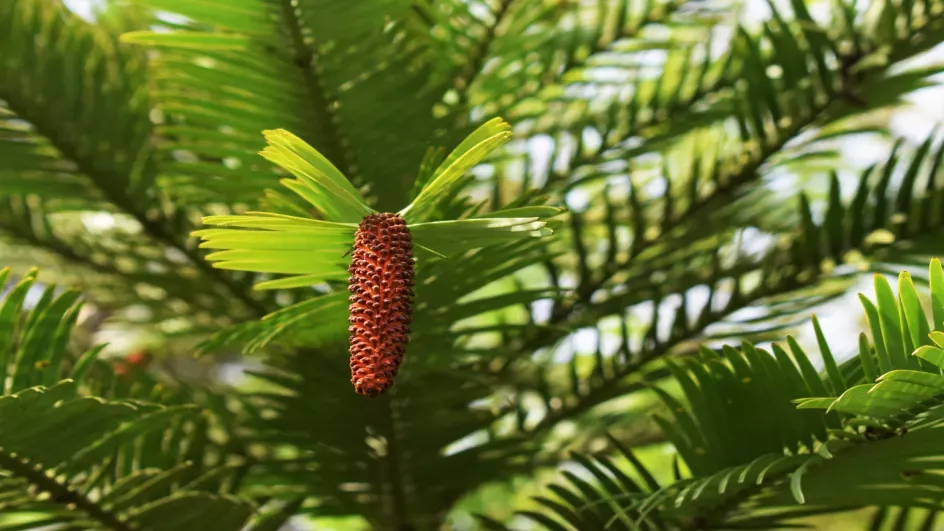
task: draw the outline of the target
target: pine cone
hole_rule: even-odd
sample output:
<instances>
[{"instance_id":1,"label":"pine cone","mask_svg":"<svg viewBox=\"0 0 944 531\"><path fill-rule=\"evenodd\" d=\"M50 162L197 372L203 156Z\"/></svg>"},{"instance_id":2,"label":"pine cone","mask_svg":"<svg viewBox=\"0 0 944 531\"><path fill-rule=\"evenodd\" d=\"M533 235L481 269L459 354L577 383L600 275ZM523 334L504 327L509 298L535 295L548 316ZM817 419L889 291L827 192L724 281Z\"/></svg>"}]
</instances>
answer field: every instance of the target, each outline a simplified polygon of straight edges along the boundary
<instances>
[{"instance_id":1,"label":"pine cone","mask_svg":"<svg viewBox=\"0 0 944 531\"><path fill-rule=\"evenodd\" d=\"M405 352L411 321L414 278L414 264L411 235L404 220L397 213L371 214L362 220L356 232L351 264L349 268L350 314L349 319L351 380L357 393L369 397L379 396L392 386Z\"/></svg>"}]
</instances>

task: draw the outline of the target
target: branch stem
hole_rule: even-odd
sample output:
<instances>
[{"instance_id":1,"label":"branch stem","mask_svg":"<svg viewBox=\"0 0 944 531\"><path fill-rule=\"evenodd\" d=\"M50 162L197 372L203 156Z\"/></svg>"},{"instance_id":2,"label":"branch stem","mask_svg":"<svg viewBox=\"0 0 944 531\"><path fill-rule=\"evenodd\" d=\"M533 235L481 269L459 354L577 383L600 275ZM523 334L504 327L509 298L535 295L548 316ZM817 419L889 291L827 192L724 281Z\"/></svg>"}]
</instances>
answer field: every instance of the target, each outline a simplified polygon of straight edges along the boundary
<instances>
[{"instance_id":1,"label":"branch stem","mask_svg":"<svg viewBox=\"0 0 944 531\"><path fill-rule=\"evenodd\" d=\"M50 495L50 501L65 506L72 505L110 530L115 531L134 531L132 527L122 521L114 514L106 510L85 496L56 481L45 474L45 470L24 462L13 454L0 448L0 467L9 471L14 475L25 479L40 490Z\"/></svg>"},{"instance_id":2,"label":"branch stem","mask_svg":"<svg viewBox=\"0 0 944 531\"><path fill-rule=\"evenodd\" d=\"M343 137L338 124L338 118L332 108L332 102L326 91L318 65L319 58L314 48L306 38L303 31L304 27L297 10L292 4L292 0L278 0L284 23L288 31L294 53L292 60L302 77L305 88L310 98L314 124L319 130L320 142L315 146L349 179L355 179L356 168L353 161L343 144Z\"/></svg>"}]
</instances>

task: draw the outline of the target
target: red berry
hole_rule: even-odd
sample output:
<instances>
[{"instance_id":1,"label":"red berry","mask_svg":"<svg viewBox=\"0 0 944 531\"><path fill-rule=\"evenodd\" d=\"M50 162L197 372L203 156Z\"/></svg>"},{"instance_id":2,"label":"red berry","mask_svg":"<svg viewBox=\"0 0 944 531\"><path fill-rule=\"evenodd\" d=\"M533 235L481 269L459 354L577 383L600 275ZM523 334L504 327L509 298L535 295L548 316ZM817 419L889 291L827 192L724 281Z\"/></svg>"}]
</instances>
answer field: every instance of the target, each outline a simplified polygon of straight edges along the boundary
<instances>
[{"instance_id":1,"label":"red berry","mask_svg":"<svg viewBox=\"0 0 944 531\"><path fill-rule=\"evenodd\" d=\"M124 359L128 363L132 365L142 365L146 363L148 359L148 353L144 351L136 351L126 355Z\"/></svg>"}]
</instances>

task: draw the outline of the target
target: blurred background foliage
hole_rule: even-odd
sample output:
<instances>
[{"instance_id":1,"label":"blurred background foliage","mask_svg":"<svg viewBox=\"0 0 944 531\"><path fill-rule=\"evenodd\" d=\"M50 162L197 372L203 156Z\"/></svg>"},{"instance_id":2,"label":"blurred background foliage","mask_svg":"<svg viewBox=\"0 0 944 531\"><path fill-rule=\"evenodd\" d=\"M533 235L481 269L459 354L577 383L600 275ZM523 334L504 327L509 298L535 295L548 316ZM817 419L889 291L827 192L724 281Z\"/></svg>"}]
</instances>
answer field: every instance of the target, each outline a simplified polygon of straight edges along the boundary
<instances>
[{"instance_id":1,"label":"blurred background foliage","mask_svg":"<svg viewBox=\"0 0 944 531\"><path fill-rule=\"evenodd\" d=\"M824 529L932 529L942 497L934 477L915 483L906 466L892 475L904 494L799 504L794 478L805 476L811 490L890 479L813 472L792 460L766 483L729 493L698 481L791 447L764 434L797 417L793 457L821 456L841 440L854 440L866 454L851 470L869 470L869 462L896 463L872 437L917 424L914 440L935 442L934 414L900 398L896 406L914 416L890 420L871 411L797 413L790 399L835 397L874 380L863 367L874 357L876 375L912 366L910 356L944 320L934 311L928 260L941 253L942 208L944 3L939 0L71 0L0 1L0 266L11 266L0 329L27 339L26 324L62 342L0 341L0 361L10 362L3 400L33 384L118 402L128 420L88 428L108 442L110 428L140 435L76 464L52 454L33 458L84 494L74 522L75 501L0 456L0 502L11 496L0 529L121 529L107 515L150 529L140 506L243 511L253 529L289 529L644 529L770 527L778 517ZM429 265L417 290L415 336L393 393L368 402L349 389L344 320L317 303L337 285L258 292L252 285L271 276L213 268L193 236L203 215L307 211L278 184L284 173L258 155L266 129L286 128L323 153L381 211L395 211L408 203L435 147L450 150L475 128L496 116L511 122L514 138L472 170L446 214L459 218L536 199L569 208L562 226L548 242L493 246ZM753 398L726 378L754 348L797 366L803 387ZM185 403L203 416L179 418L163 440L133 413ZM910 270L918 287L895 300L868 273L896 276ZM833 372L809 318L815 312L835 360ZM724 419L729 432L708 421L720 405L742 408ZM860 309L860 291L876 300L879 322ZM693 437L716 443L698 466ZM84 303L50 302L68 286ZM934 318L919 328L914 299ZM158 487L111 494L150 478ZM903 357L879 365L888 344ZM689 403L694 421L672 416ZM167 485L194 486L182 499Z\"/></svg>"}]
</instances>

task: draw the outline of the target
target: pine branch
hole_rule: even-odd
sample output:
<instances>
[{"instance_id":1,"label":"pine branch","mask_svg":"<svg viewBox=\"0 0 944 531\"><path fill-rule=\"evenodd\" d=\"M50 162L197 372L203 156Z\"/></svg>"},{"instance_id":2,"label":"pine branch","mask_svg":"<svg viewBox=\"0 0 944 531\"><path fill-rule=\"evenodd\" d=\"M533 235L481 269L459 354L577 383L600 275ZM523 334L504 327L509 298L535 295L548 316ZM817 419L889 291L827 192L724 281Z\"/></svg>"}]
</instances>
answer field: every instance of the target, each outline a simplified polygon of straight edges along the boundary
<instances>
[{"instance_id":1,"label":"pine branch","mask_svg":"<svg viewBox=\"0 0 944 531\"><path fill-rule=\"evenodd\" d=\"M297 4L291 0L278 0L282 19L289 33L293 50L293 64L297 67L303 78L306 92L309 97L310 105L307 109L311 112L313 125L321 130L321 142L316 146L330 160L335 164L342 173L350 179L355 179L357 170L353 155L344 148L344 136L341 130L339 116L331 109L332 102L320 73L318 54L308 38L304 35L304 26L298 12Z\"/></svg>"},{"instance_id":2,"label":"pine branch","mask_svg":"<svg viewBox=\"0 0 944 531\"><path fill-rule=\"evenodd\" d=\"M579 402L571 407L564 407L549 414L529 431L535 433L546 432L561 422L578 416L607 401L633 391L646 389L645 385L634 383L627 385L622 384L624 379L643 370L646 365L671 353L679 346L699 338L706 328L743 309L765 298L785 293L802 287L815 285L822 277L814 274L800 281L798 272L775 286L766 287L734 300L721 311L710 311L701 319L682 333L674 334L667 341L659 343L656 347L639 353L628 363L617 370L589 393L581 396Z\"/></svg>"},{"instance_id":3,"label":"pine branch","mask_svg":"<svg viewBox=\"0 0 944 531\"><path fill-rule=\"evenodd\" d=\"M498 28L509 13L515 0L499 0L498 8L493 13L494 21L485 27L485 35L469 53L469 61L462 72L456 77L453 84L459 91L459 103L463 106L468 103L470 88L481 73L486 60L489 56L489 51L498 34Z\"/></svg>"},{"instance_id":4,"label":"pine branch","mask_svg":"<svg viewBox=\"0 0 944 531\"><path fill-rule=\"evenodd\" d=\"M697 116L701 111L692 111L704 103L710 104L710 99L716 98L744 78L744 64L735 69L732 65L736 54L730 53L722 72L709 86L699 86L689 98L671 101L667 107L652 110L649 116L642 120L634 119L629 129L617 138L611 135L609 130L600 131L603 141L598 149L590 153L575 153L567 169L550 175L541 191L552 191L564 184L572 185L568 178L589 166L623 158L644 151L635 147L628 152L619 145L634 137L647 138L666 124L675 122L680 123ZM851 92L857 87L849 86L854 83L845 77L855 77L854 85L866 88L870 82L888 71L888 66L915 56L929 49L944 39L944 29L941 25L942 17L936 14L923 21L921 26L915 28L913 34L898 34L893 45L887 51L881 47L870 49L863 43L856 42L855 50L845 55L836 51L835 66L830 66L826 75L839 76L842 80L842 86L824 87L832 104L851 104L860 106L867 102L858 101L858 96ZM861 59L884 53L889 53L882 67L866 69L854 75L849 74ZM528 132L528 136L560 132L552 129L537 129ZM593 125L592 119L566 130L578 131L581 127ZM815 71L809 76L816 77Z\"/></svg>"},{"instance_id":5,"label":"pine branch","mask_svg":"<svg viewBox=\"0 0 944 531\"><path fill-rule=\"evenodd\" d=\"M22 226L4 219L0 219L0 230L7 235L12 242L23 244L32 248L50 253L63 259L67 262L109 276L121 277L124 273L114 267L94 261L90 256L78 253L74 247L58 239L50 238L41 238L33 231L23 230Z\"/></svg>"},{"instance_id":6,"label":"pine branch","mask_svg":"<svg viewBox=\"0 0 944 531\"><path fill-rule=\"evenodd\" d=\"M397 531L412 531L416 528L411 522L411 517L408 510L409 504L407 498L408 468L402 465L403 451L400 446L394 398L381 401L379 406L382 410L378 414L384 434L386 445L383 461L385 469L384 480L385 486L384 490L388 490L389 502L383 504L391 530Z\"/></svg>"},{"instance_id":7,"label":"pine branch","mask_svg":"<svg viewBox=\"0 0 944 531\"><path fill-rule=\"evenodd\" d=\"M605 314L604 305L591 303L591 297L597 291L603 288L619 273L629 270L638 258L664 239L665 234L681 231L685 225L695 225L701 223L701 215L714 209L728 201L746 187L760 178L759 169L808 128L827 118L835 106L846 103L847 97L846 92L823 86L826 91L826 98L805 111L802 117L794 116L786 128L778 127L771 143L760 139L761 152L748 148L743 154L734 156L735 161L747 156L749 161L731 174L717 177L712 193L703 197L695 197L685 210L661 221L658 235L645 237L644 227L634 226L634 233L641 236L634 239L630 248L630 256L623 262L605 267L599 277L581 276L576 290L578 298L564 305L554 301L550 321L553 330L563 330L558 326L566 322L568 330L589 324ZM560 332L556 333L542 332L533 334L522 346L522 352L531 352L551 344L562 336ZM603 156L606 148L602 146L593 156L578 157L575 166L586 164L594 158ZM885 70L873 70L865 80L878 77ZM667 190L663 203L672 200L672 190ZM896 51L896 57L906 57L908 53ZM572 315L580 315L577 322L570 321ZM927 47L927 42L921 39L919 47ZM914 53L912 45L902 47ZM580 239L580 233L575 233L574 238ZM563 173L557 181L563 182ZM644 218L633 219L634 223ZM720 80L729 79L723 75Z\"/></svg>"},{"instance_id":8,"label":"pine branch","mask_svg":"<svg viewBox=\"0 0 944 531\"><path fill-rule=\"evenodd\" d=\"M628 258L611 268L603 268L598 278L582 277L576 291L578 297L569 303L559 304L555 300L549 320L553 332L544 330L531 335L520 348L514 347L517 351L532 352L549 345L566 335L563 329L573 329L593 323L608 312L609 308L591 301L593 294L607 285L619 273L630 270L641 256L664 240L664 235L680 229L686 225L701 223L700 215L709 212L728 201L746 186L758 180L761 176L759 169L774 155L780 152L788 142L803 132L807 126L814 124L830 106L831 101L812 111L807 121L797 123L782 135L773 144L765 145L761 153L744 164L732 175L719 179L719 184L710 195L699 198L672 218L662 221L660 234L648 237L643 234L639 241L634 240ZM582 238L578 233L573 238ZM576 322L571 320L578 315ZM557 326L566 323L566 327Z\"/></svg>"},{"instance_id":9,"label":"pine branch","mask_svg":"<svg viewBox=\"0 0 944 531\"><path fill-rule=\"evenodd\" d=\"M27 0L18 3L5 4L0 12L24 28L0 37L0 46L8 57L0 73L0 97L16 117L32 125L34 134L45 139L71 166L76 180L97 189L97 195L134 219L151 239L181 253L190 264L222 292L243 303L249 311L259 317L270 310L252 297L249 289L222 271L213 269L180 235L190 232L183 211L172 211L160 202L154 186L158 170L152 152L152 129L148 114L149 109L135 55L127 55L87 23L65 9L61 4L43 0ZM37 46L33 34L57 35L76 44L68 47ZM62 83L70 84L69 92L56 99L63 89ZM114 124L108 128L101 127L102 123ZM72 68L81 63L84 68Z\"/></svg>"},{"instance_id":10,"label":"pine branch","mask_svg":"<svg viewBox=\"0 0 944 531\"><path fill-rule=\"evenodd\" d=\"M515 113L514 108L527 97L537 95L548 88L551 84L560 83L574 72L584 67L600 54L609 50L616 42L640 37L647 27L657 24L664 24L670 21L672 15L681 9L690 0L680 0L667 2L659 5L659 9L648 9L642 18L632 25L621 24L616 27L615 33L611 36L602 35L604 28L603 19L599 22L597 31L601 33L596 38L591 40L588 52L582 57L574 57L573 50L565 49L561 51L568 52L567 56L559 72L555 72L550 80L543 80L531 90L518 93L516 100L506 107L500 108L486 117L511 115ZM651 118L654 124L670 121L668 116L656 117ZM693 100L703 98L705 94L692 96ZM717 88L726 88L728 84ZM628 10L628 5L622 7ZM602 10L604 4L600 4Z\"/></svg>"},{"instance_id":11,"label":"pine branch","mask_svg":"<svg viewBox=\"0 0 944 531\"><path fill-rule=\"evenodd\" d=\"M635 372L643 371L647 363L675 352L681 344L703 337L704 330L738 311L767 298L774 299L795 290L815 286L824 278L837 278L831 267L821 265L826 257L842 265L849 250L857 249L879 261L884 256L901 261L901 248L869 247L863 228L855 228L852 222L862 218L865 198L873 197L882 202L889 192L886 178L873 183L871 169L861 176L858 195L863 201L844 205L839 202L839 181L833 178L828 213L822 227L809 222L809 202L801 195L799 228L793 229L792 243L787 248L775 249L755 265L764 283L757 289L745 294L740 288L739 279L747 275L748 271L735 272L724 270L712 270L710 284L716 285L722 279L734 278L734 288L723 309L714 311L711 293L693 325L689 324L684 298L668 339L662 342L652 334L659 323L654 319L639 352L633 353L628 349L629 339L624 330L620 354L625 363L614 362L609 374L602 373L596 381L591 379L589 391L582 393L575 389L577 401L556 411L549 406L551 413L536 426L535 431L547 430L559 421L578 415L608 400L632 391L638 384L624 385L622 381ZM910 226L909 231L900 230L897 242L919 240L933 230L939 230L943 219L922 219L921 214L938 203L944 190L935 184L934 176L939 170L937 161L931 165L927 191L916 185L919 170L944 157L944 147L939 147L935 153L931 149L932 135L907 163L909 177L897 192L900 210L886 211L875 215L866 230L892 229ZM819 296L822 301L800 296L787 312L796 313L844 292L845 288L839 285ZM610 312L617 312L630 305L631 301L616 299L596 304L603 308L610 305ZM882 168L883 175L891 175L900 160L894 151ZM750 265L749 261L739 260L735 267ZM643 293L640 298L659 299ZM603 371L602 361L598 361L598 370ZM685 293L685 289L676 288L675 292ZM854 278L851 272L843 276ZM572 326L579 329L581 323Z\"/></svg>"},{"instance_id":12,"label":"pine branch","mask_svg":"<svg viewBox=\"0 0 944 531\"><path fill-rule=\"evenodd\" d=\"M625 134L615 137L606 130L600 133L604 140L597 149L591 152L581 152L575 153L567 168L551 173L541 189L544 193L556 191L561 188L572 184L571 177L580 173L583 169L612 160L624 158L619 146L627 140L636 137L649 138L652 132L673 122L683 122L697 114L693 109L733 87L739 79L737 71L732 70L729 64L724 70L724 74L720 75L712 83L699 87L685 100L672 101L669 105L649 114L645 119L635 120ZM536 129L527 133L530 136L560 132L546 129ZM585 123L572 128L576 130L590 123Z\"/></svg>"},{"instance_id":13,"label":"pine branch","mask_svg":"<svg viewBox=\"0 0 944 531\"><path fill-rule=\"evenodd\" d=\"M49 501L67 507L74 507L82 511L97 522L112 531L136 531L131 527L122 521L118 517L76 490L58 482L55 478L47 475L47 470L40 465L23 461L14 454L6 452L0 447L0 468L8 470L16 476L24 478L32 485L41 491L49 494Z\"/></svg>"},{"instance_id":14,"label":"pine branch","mask_svg":"<svg viewBox=\"0 0 944 531\"><path fill-rule=\"evenodd\" d=\"M937 466L915 469L912 464L930 459L939 449L942 436L938 416L931 412L942 403L940 370L944 363L944 351L932 340L942 327L928 322L928 313L918 300L916 287L909 272L900 272L897 298L885 276L875 275L877 305L897 319L881 318L864 296L867 319L874 334L871 345L865 334L859 334L859 355L838 367L817 323L813 322L826 372L816 370L805 350L787 335L789 354L775 343L772 354L745 343L740 349L725 347L720 352L704 351L700 361L690 360L672 364L673 379L681 386L684 402L671 393L659 393L669 415L656 417L689 470L688 477L664 484L652 480L642 492L633 481L612 482L609 477L623 474L604 456L577 460L596 477L605 492L593 489L553 488L564 504L548 506L554 514L582 528L575 520L590 521L599 516L581 510L602 501L618 502L603 510L603 520L624 509L634 521L648 520L653 526L769 528L780 527L796 518L875 505L939 508L921 495L937 488ZM944 271L936 258L928 270L931 299L938 300L944 291ZM919 208L935 204L944 190L935 186L933 198L921 198ZM623 448L618 448L640 474L647 474L642 464ZM911 165L928 162L926 149L919 149ZM902 194L921 194L915 188L903 187ZM881 525L885 515L879 515L872 525ZM876 359L885 374L876 373ZM883 184L872 191L886 193ZM855 216L840 206L829 206ZM622 501L629 494L640 498ZM903 512L897 524L906 521ZM779 422L768 424L773 415Z\"/></svg>"},{"instance_id":15,"label":"pine branch","mask_svg":"<svg viewBox=\"0 0 944 531\"><path fill-rule=\"evenodd\" d=\"M693 0L673 0L659 5L659 10L649 9L638 24L630 27L617 27L614 35L608 39L598 39L592 42L588 55L583 59L570 61L559 77L564 79L567 74L578 68L586 65L593 56L607 50L617 41L639 37L647 26L666 23L670 17L684 6Z\"/></svg>"},{"instance_id":16,"label":"pine branch","mask_svg":"<svg viewBox=\"0 0 944 531\"><path fill-rule=\"evenodd\" d=\"M125 190L114 187L112 183L121 183L124 177L107 170L96 166L75 150L75 146L59 137L57 130L49 128L37 116L33 116L27 103L19 101L16 94L4 94L5 98L10 108L21 118L33 124L38 134L46 138L89 179L107 201L139 223L143 232L154 240L179 252L187 258L188 262L213 283L217 284L237 300L241 301L252 313L260 317L273 310L252 297L248 286L238 282L223 271L214 268L193 248L187 245L170 227L170 222L166 214L155 205L145 205L140 203ZM148 171L157 171L152 167Z\"/></svg>"}]
</instances>

